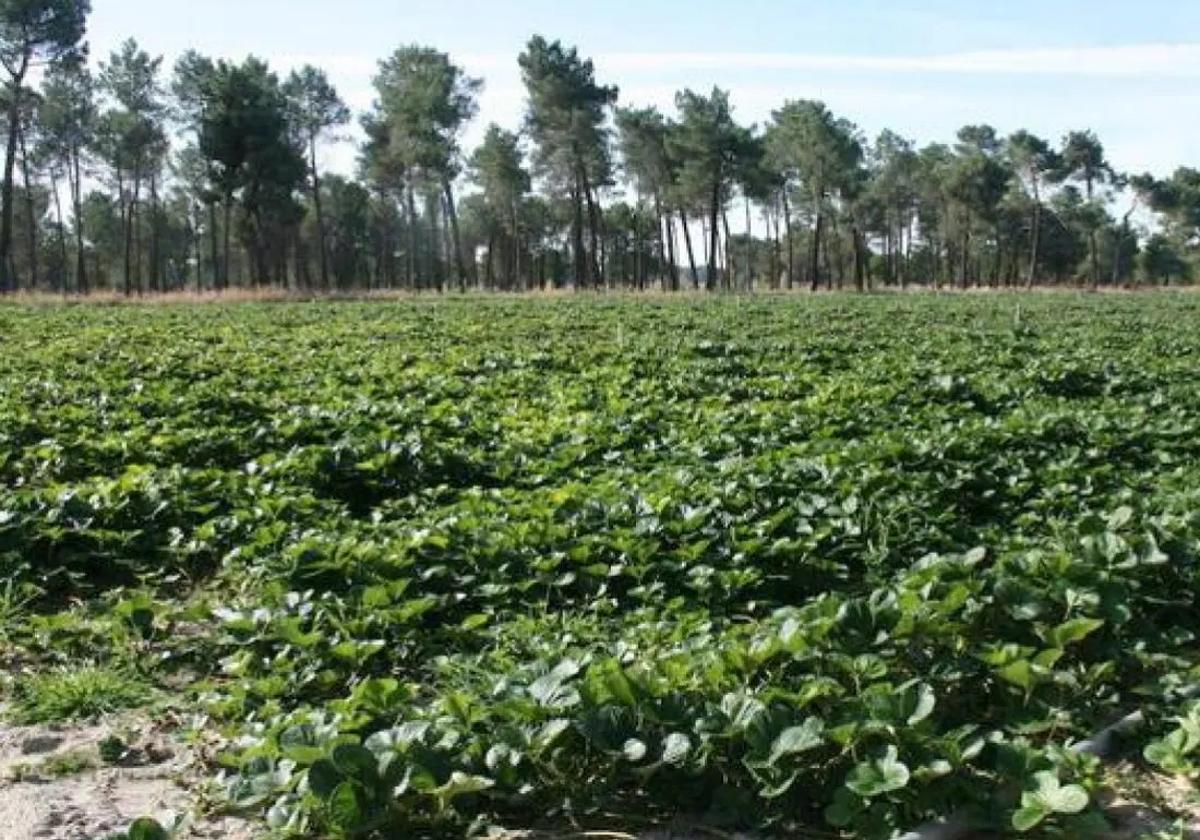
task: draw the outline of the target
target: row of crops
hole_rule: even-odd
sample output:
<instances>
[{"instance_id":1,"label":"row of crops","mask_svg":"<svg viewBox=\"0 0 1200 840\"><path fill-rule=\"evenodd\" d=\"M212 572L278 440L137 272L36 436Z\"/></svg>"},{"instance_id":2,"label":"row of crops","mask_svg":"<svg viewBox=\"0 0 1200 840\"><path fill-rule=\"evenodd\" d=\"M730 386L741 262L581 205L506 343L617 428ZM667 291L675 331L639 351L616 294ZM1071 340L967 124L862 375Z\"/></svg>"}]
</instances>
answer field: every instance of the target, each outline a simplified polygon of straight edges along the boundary
<instances>
[{"instance_id":1,"label":"row of crops","mask_svg":"<svg viewBox=\"0 0 1200 840\"><path fill-rule=\"evenodd\" d=\"M249 814L279 836L392 837L565 825L633 828L680 815L717 826L879 839L955 812L1001 832L1095 836L1104 829L1101 767L1067 747L1134 708L1147 710L1148 728L1120 748L1150 771L1193 779L1200 769L1200 711L1186 699L1199 681L1200 298L1062 296L985 298L472 301L116 307L7 307L0 311L0 641L10 708L28 708L37 676L85 667L113 672L180 719L206 763L205 807Z\"/></svg>"}]
</instances>

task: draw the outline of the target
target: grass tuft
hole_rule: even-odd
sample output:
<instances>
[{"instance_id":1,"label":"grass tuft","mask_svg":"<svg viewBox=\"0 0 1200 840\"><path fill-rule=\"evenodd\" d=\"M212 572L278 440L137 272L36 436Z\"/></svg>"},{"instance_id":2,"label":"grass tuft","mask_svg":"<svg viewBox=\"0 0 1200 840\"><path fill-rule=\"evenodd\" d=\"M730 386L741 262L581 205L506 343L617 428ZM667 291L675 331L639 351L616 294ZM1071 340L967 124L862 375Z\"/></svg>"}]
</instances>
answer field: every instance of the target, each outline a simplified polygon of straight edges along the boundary
<instances>
[{"instance_id":1,"label":"grass tuft","mask_svg":"<svg viewBox=\"0 0 1200 840\"><path fill-rule=\"evenodd\" d=\"M153 698L153 689L130 675L102 667L90 666L79 669L64 669L30 676L18 682L16 689L15 717L22 723L33 724L94 718L120 710L136 708L147 705Z\"/></svg>"}]
</instances>

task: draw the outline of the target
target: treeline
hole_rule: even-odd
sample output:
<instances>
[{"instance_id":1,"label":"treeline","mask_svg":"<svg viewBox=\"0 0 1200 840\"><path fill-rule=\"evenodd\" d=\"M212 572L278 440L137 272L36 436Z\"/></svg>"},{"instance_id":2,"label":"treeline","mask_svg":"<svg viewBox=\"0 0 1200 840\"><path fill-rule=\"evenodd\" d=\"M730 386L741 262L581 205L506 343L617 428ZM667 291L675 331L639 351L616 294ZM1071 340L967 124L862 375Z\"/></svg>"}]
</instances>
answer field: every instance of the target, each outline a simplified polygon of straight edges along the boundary
<instances>
[{"instance_id":1,"label":"treeline","mask_svg":"<svg viewBox=\"0 0 1200 840\"><path fill-rule=\"evenodd\" d=\"M1095 134L1075 131L1056 144L1022 130L1006 137L987 125L962 128L954 142L920 147L890 130L869 141L853 124L812 99L784 102L764 127L740 125L726 91L678 93L674 114L620 105L618 88L597 81L594 65L572 48L534 36L518 59L529 99L524 123L510 130L490 125L478 149L463 149L462 134L475 115L482 83L434 48L404 46L379 63L374 106L358 118L364 133L355 178L320 172L321 150L340 137L354 117L320 68L304 67L282 78L257 58L232 63L188 52L170 69L132 40L90 69L84 45L88 0L27 0L0 4L0 62L3 66L6 148L0 229L0 289L84 293L105 288L129 294L251 286L333 291L601 288L742 290L901 287L1167 284L1191 280L1200 236L1200 171L1183 167L1167 180L1115 171Z\"/></svg>"}]
</instances>

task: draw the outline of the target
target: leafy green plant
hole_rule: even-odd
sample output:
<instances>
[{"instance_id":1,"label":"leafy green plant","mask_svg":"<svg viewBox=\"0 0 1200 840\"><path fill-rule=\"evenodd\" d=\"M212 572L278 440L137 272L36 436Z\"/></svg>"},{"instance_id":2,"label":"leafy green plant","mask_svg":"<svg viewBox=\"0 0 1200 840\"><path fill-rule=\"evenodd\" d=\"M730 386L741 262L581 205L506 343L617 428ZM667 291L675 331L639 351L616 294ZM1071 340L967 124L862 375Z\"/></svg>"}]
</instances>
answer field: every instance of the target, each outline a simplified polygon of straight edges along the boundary
<instances>
[{"instance_id":1,"label":"leafy green plant","mask_svg":"<svg viewBox=\"0 0 1200 840\"><path fill-rule=\"evenodd\" d=\"M1189 703L1183 714L1176 718L1176 727L1165 736L1146 745L1144 752L1145 759L1154 765L1168 772L1193 777L1200 777L1200 701Z\"/></svg>"},{"instance_id":2,"label":"leafy green plant","mask_svg":"<svg viewBox=\"0 0 1200 840\"><path fill-rule=\"evenodd\" d=\"M129 746L124 739L114 734L106 737L99 742L98 749L101 760L107 764L119 764L127 758L130 752Z\"/></svg>"},{"instance_id":3,"label":"leafy green plant","mask_svg":"<svg viewBox=\"0 0 1200 840\"><path fill-rule=\"evenodd\" d=\"M93 751L86 749L74 749L56 753L38 762L18 763L11 768L10 777L15 781L40 781L75 776L93 769L98 765Z\"/></svg>"},{"instance_id":4,"label":"leafy green plant","mask_svg":"<svg viewBox=\"0 0 1200 840\"><path fill-rule=\"evenodd\" d=\"M25 579L19 579L14 575L0 581L0 641L6 641L16 635L21 624L27 615L29 607L42 592L35 584ZM27 570L22 578L28 574Z\"/></svg>"},{"instance_id":5,"label":"leafy green plant","mask_svg":"<svg viewBox=\"0 0 1200 840\"><path fill-rule=\"evenodd\" d=\"M1172 827L1141 835L1137 840L1186 840L1187 836L1186 823L1182 820L1178 820Z\"/></svg>"},{"instance_id":6,"label":"leafy green plant","mask_svg":"<svg viewBox=\"0 0 1200 840\"><path fill-rule=\"evenodd\" d=\"M1013 828L1021 832L1027 832L1041 824L1045 820L1056 815L1074 815L1080 813L1087 808L1089 801L1088 793L1078 785L1062 785L1056 774L1051 771L1041 771L1035 775L1029 788L1022 793L1020 807L1013 815L1012 822Z\"/></svg>"},{"instance_id":7,"label":"leafy green plant","mask_svg":"<svg viewBox=\"0 0 1200 840\"><path fill-rule=\"evenodd\" d=\"M125 831L108 836L105 840L171 840L173 833L155 818L143 817L135 820Z\"/></svg>"},{"instance_id":8,"label":"leafy green plant","mask_svg":"<svg viewBox=\"0 0 1200 840\"><path fill-rule=\"evenodd\" d=\"M5 308L4 392L0 394L0 576L12 582L5 651L15 666L14 711L27 719L57 719L147 703L162 685L192 721L194 750L216 764L205 799L295 836L430 835L619 811L688 815L779 833L836 830L870 840L960 811L995 816L991 828L1087 836L1097 818L1098 769L1067 748L1141 706L1151 721L1180 713L1171 699L1195 684L1200 408L1194 372L1200 353L1200 303L1189 297L1022 297L1018 330L1006 298L796 299L387 303L112 309ZM1184 720L1145 754L1169 772L1192 774L1198 740Z\"/></svg>"}]
</instances>

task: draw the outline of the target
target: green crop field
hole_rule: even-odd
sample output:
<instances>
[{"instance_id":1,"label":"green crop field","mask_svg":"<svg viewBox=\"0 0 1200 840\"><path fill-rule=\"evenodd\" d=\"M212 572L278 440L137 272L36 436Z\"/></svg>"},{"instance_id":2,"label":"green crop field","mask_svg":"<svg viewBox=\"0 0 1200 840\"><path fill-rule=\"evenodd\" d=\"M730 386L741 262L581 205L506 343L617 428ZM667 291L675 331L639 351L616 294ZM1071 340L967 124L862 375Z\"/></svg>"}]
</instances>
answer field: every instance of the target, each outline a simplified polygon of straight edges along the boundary
<instances>
[{"instance_id":1,"label":"green crop field","mask_svg":"<svg viewBox=\"0 0 1200 840\"><path fill-rule=\"evenodd\" d=\"M802 836L883 838L956 813L1002 832L1084 838L1103 833L1107 768L1068 747L1138 708L1147 724L1117 741L1114 754L1141 773L1187 787L1200 773L1200 643L1200 297L1061 295L951 297L505 300L0 308L0 650L5 718L25 725L109 715L131 707L176 724L179 743L194 752L196 809L240 814L278 836L367 838L569 827L639 832L658 820ZM160 836L143 821L128 836Z\"/></svg>"}]
</instances>

